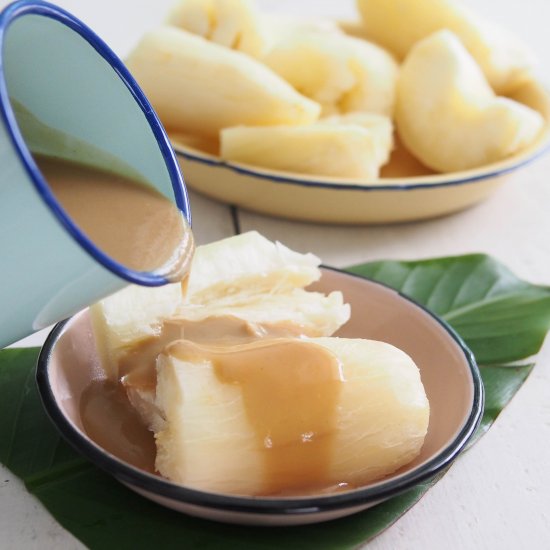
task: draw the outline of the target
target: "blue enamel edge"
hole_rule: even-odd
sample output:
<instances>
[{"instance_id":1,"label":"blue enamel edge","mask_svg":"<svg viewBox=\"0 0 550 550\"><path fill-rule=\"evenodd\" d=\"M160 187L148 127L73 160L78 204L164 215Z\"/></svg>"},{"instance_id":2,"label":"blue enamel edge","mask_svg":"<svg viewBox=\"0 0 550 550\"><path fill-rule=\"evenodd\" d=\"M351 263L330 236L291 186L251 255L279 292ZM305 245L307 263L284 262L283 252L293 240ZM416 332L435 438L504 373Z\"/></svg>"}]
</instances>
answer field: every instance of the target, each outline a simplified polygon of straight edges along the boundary
<instances>
[{"instance_id":1,"label":"blue enamel edge","mask_svg":"<svg viewBox=\"0 0 550 550\"><path fill-rule=\"evenodd\" d=\"M84 38L113 69L132 95L141 109L156 139L170 176L176 204L191 226L191 215L189 201L183 178L178 168L177 160L166 133L152 107L134 79L121 61L102 39L97 36L89 27L66 11L48 2L21 0L8 5L0 14L0 48L3 48L5 32L13 21L24 15L39 15L51 18L67 26ZM19 130L15 116L10 103L4 75L2 54L0 50L0 115L18 155L39 194L60 223L88 254L110 271L129 282L145 286L159 286L170 282L166 277L152 272L141 272L130 269L112 259L100 250L78 227L65 213L53 195L38 168Z\"/></svg>"},{"instance_id":2,"label":"blue enamel edge","mask_svg":"<svg viewBox=\"0 0 550 550\"><path fill-rule=\"evenodd\" d=\"M221 160L205 158L185 151L174 146L176 154L189 161L227 169L246 176L267 180L277 183L319 188L357 191L361 192L390 191L410 191L420 189L427 189L440 188L473 183L482 180L506 174L530 163L550 149L550 141L547 141L541 149L535 152L530 156L512 165L493 172L479 174L455 180L435 183L393 184L383 184L379 185L365 184L335 183L319 181L313 181L287 176L268 174L250 168L246 168Z\"/></svg>"}]
</instances>

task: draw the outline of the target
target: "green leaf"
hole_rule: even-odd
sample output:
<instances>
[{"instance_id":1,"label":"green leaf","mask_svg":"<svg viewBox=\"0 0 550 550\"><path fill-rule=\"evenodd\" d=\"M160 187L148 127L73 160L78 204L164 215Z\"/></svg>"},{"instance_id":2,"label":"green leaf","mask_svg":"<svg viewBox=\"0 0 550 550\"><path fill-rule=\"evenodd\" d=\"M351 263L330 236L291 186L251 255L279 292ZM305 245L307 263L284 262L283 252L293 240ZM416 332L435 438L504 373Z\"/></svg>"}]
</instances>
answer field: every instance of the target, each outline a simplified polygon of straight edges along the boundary
<instances>
[{"instance_id":1,"label":"green leaf","mask_svg":"<svg viewBox=\"0 0 550 550\"><path fill-rule=\"evenodd\" d=\"M352 267L349 271L385 283L417 301L446 320L462 337L473 352L479 364L497 365L525 358L538 353L550 325L550 288L531 284L519 279L505 267L489 256L477 254L417 261L380 261Z\"/></svg>"},{"instance_id":2,"label":"green leaf","mask_svg":"<svg viewBox=\"0 0 550 550\"><path fill-rule=\"evenodd\" d=\"M34 375L34 367L38 355L39 349L9 349L0 351L0 461L19 477L25 479L41 471L48 471L66 461L75 461L75 454L67 446L61 445L59 436L51 437L53 429L51 423L43 411L42 405L36 394ZM89 464L83 458L79 458L80 463Z\"/></svg>"},{"instance_id":3,"label":"green leaf","mask_svg":"<svg viewBox=\"0 0 550 550\"><path fill-rule=\"evenodd\" d=\"M366 542L391 525L418 501L422 496L443 474L373 508L346 518L318 525L288 528L257 528L223 525L193 518L167 510L136 495L87 462L62 441L44 413L34 383L34 368L38 349L0 350L0 460L25 481L27 487L62 525L92 549L110 548L139 550L154 547L166 549L186 547L207 550L237 548L245 550L294 550L350 550ZM550 319L550 293L548 289L528 284L518 279L505 268L487 256L474 255L417 262L379 262L353 267L352 271L374 278L402 291L445 317L474 349L478 361L495 365L480 368L486 389L486 408L476 439L484 434L530 373L534 365L514 366L498 366L494 364L528 356L537 352L546 333Z\"/></svg>"},{"instance_id":4,"label":"green leaf","mask_svg":"<svg viewBox=\"0 0 550 550\"><path fill-rule=\"evenodd\" d=\"M535 365L531 363L532 364L508 366L481 366L480 371L485 390L485 403L483 416L477 431L473 439L469 441L469 446L473 445L490 427L505 407L510 401L523 384L532 371Z\"/></svg>"},{"instance_id":5,"label":"green leaf","mask_svg":"<svg viewBox=\"0 0 550 550\"><path fill-rule=\"evenodd\" d=\"M0 458L5 464L24 480L30 492L35 495L61 524L91 548L95 548L146 549L154 545L163 548L179 547L180 541L185 539L187 548L217 549L232 548L274 550L283 547L305 550L321 548L337 550L351 549L375 536L392 524L421 498L437 479L422 484L397 497L359 514L333 522L312 526L270 530L221 525L177 514L140 498L80 457L62 441L42 410L33 379L37 350L5 350L0 352ZM486 367L488 380L487 401L489 408L484 420L483 433L525 379L531 367ZM41 459L37 459L36 444L39 440L41 449L51 450ZM23 419L32 417L33 421L29 423ZM504 377L498 378L504 368Z\"/></svg>"},{"instance_id":6,"label":"green leaf","mask_svg":"<svg viewBox=\"0 0 550 550\"><path fill-rule=\"evenodd\" d=\"M436 479L421 484L401 495L364 512L340 520L310 526L276 529L244 527L219 524L186 516L161 507L138 496L87 462L62 441L44 413L34 383L34 370L38 349L0 350L0 460L23 479L29 491L35 495L62 525L92 549L112 548L134 550L156 547L166 549L186 547L207 550L238 548L244 550L277 550L281 548L305 550L329 549L334 550L350 550L370 539L392 524L416 502L435 483ZM43 458L38 459L35 444L48 451Z\"/></svg>"}]
</instances>

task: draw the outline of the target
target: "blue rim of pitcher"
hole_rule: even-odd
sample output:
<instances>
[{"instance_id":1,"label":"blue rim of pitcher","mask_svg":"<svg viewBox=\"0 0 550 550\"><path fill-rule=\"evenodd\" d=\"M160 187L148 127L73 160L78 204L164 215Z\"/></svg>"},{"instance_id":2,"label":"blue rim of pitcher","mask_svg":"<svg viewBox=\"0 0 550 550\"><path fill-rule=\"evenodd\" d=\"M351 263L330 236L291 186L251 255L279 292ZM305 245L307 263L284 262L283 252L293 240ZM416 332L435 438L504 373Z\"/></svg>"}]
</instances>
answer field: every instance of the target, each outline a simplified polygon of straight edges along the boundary
<instances>
[{"instance_id":1,"label":"blue rim of pitcher","mask_svg":"<svg viewBox=\"0 0 550 550\"><path fill-rule=\"evenodd\" d=\"M79 228L63 210L53 195L36 164L21 134L10 102L3 70L3 48L5 33L12 22L25 15L38 15L48 17L61 23L80 35L108 64L116 73L142 111L156 140L166 165L171 182L175 200L177 206L191 226L191 215L188 197L183 177L178 167L177 159L164 129L148 100L123 63L102 39L80 20L58 6L38 0L19 0L9 5L0 12L0 117L4 123L15 150L37 191L56 218L85 251L106 268L118 276L130 282L146 286L159 286L170 282L165 275L152 272L140 272L128 268L113 259L96 246Z\"/></svg>"}]
</instances>

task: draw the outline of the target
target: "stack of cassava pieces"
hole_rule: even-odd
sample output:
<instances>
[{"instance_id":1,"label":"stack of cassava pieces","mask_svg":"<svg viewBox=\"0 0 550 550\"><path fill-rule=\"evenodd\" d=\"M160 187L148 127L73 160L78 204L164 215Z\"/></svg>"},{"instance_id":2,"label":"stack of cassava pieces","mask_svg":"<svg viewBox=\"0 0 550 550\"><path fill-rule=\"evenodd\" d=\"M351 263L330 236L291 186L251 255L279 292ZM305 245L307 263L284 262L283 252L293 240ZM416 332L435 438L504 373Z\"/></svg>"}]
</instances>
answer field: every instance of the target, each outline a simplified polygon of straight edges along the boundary
<instances>
[{"instance_id":1,"label":"stack of cassava pieces","mask_svg":"<svg viewBox=\"0 0 550 550\"><path fill-rule=\"evenodd\" d=\"M327 493L357 488L393 473L419 455L428 429L429 406L417 366L406 353L387 343L370 340L331 337L349 319L350 309L339 290L326 295L303 288L320 278L319 259L311 254L300 254L251 232L197 248L187 284L157 288L130 287L90 308L95 336L109 389L115 384L146 427L155 434L156 456L154 469L172 481L200 490L239 495L297 495ZM87 397L104 404L112 392L94 384Z\"/></svg>"},{"instance_id":2,"label":"stack of cassava pieces","mask_svg":"<svg viewBox=\"0 0 550 550\"><path fill-rule=\"evenodd\" d=\"M166 25L145 35L126 62L175 140L218 155L226 160L290 172L375 181L395 147L412 154L427 171L455 172L485 165L517 153L534 141L543 129L545 112L539 112L545 92L535 73L535 63L529 51L512 36L463 6L458 0L357 0L361 20L347 24L328 22L313 23L261 14L251 0L180 0L167 17Z\"/></svg>"}]
</instances>

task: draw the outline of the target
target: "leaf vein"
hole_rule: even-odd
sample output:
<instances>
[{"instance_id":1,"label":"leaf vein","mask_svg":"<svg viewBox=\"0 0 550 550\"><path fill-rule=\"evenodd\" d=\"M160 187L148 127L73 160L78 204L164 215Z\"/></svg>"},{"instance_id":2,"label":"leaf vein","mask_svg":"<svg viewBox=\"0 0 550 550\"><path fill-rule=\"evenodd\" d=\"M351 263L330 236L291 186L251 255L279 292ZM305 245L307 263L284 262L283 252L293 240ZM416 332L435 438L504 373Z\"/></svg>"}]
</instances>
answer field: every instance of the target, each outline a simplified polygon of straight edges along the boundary
<instances>
[{"instance_id":1,"label":"leaf vein","mask_svg":"<svg viewBox=\"0 0 550 550\"><path fill-rule=\"evenodd\" d=\"M497 304L515 297L522 297L525 292L510 292L512 293L501 294L487 300L476 300L476 301L441 315L447 322L458 317L466 313L469 313L477 309L491 305ZM538 296L534 296L529 299L524 299L523 304L529 305L548 298L549 297L542 294Z\"/></svg>"},{"instance_id":2,"label":"leaf vein","mask_svg":"<svg viewBox=\"0 0 550 550\"><path fill-rule=\"evenodd\" d=\"M425 304L426 302L426 307L431 308L431 302L432 298L438 289L438 288L443 280L448 274L448 272L444 270L442 270L442 271L438 278L433 285L427 298Z\"/></svg>"},{"instance_id":3,"label":"leaf vein","mask_svg":"<svg viewBox=\"0 0 550 550\"><path fill-rule=\"evenodd\" d=\"M449 309L449 313L453 310L460 295L463 289L466 285L471 279L479 268L481 266L483 266L483 262L478 263L474 263L471 269L457 289L453 297Z\"/></svg>"}]
</instances>

